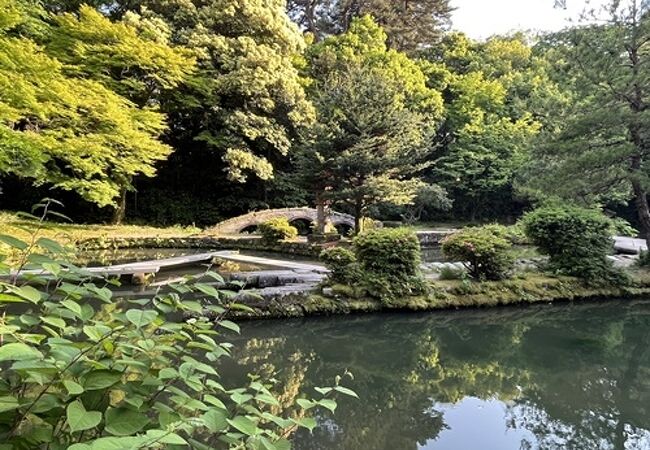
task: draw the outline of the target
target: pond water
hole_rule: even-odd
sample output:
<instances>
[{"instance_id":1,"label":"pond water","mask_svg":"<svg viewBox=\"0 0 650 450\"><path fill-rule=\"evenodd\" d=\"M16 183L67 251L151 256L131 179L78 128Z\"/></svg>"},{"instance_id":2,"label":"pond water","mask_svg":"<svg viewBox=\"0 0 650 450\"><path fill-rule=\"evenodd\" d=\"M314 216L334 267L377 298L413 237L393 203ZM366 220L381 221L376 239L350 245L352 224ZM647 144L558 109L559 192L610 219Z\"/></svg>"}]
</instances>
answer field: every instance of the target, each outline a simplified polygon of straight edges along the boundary
<instances>
[{"instance_id":1,"label":"pond water","mask_svg":"<svg viewBox=\"0 0 650 450\"><path fill-rule=\"evenodd\" d=\"M314 394L313 387L331 385L335 376L349 369L355 377L341 382L356 391L361 399L341 398L335 415L320 413L314 433L300 432L294 438L294 448L308 450L421 450L650 449L650 302L611 301L603 303L547 305L523 308L506 308L422 314L392 314L242 323L242 335L234 340L233 361L221 368L225 384L243 382L246 373L256 368L268 377L275 375L281 382L282 401L291 403L299 392Z\"/></svg>"}]
</instances>

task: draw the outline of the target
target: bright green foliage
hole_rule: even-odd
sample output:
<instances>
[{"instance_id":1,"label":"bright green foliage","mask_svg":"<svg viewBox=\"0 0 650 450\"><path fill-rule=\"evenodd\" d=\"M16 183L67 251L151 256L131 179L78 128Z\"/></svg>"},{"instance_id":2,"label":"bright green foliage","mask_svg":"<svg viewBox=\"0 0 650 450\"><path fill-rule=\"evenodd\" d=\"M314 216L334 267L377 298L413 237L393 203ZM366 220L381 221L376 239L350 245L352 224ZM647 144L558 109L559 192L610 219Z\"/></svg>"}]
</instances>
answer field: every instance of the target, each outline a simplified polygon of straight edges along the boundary
<instances>
[{"instance_id":1,"label":"bright green foliage","mask_svg":"<svg viewBox=\"0 0 650 450\"><path fill-rule=\"evenodd\" d=\"M306 99L303 87L304 83L294 65L305 46L301 33L288 17L282 0L246 0L235 2L229 0L176 2L168 0L142 2L148 16L162 18L170 24L173 42L191 49L196 53L199 72L185 90L177 93L167 106L175 112L174 124L192 139L201 141L210 149L222 154L232 179L244 182L250 172L263 180L273 178L271 159L287 154L291 147L291 140L299 129L313 120L313 109Z\"/></svg>"},{"instance_id":2,"label":"bright green foliage","mask_svg":"<svg viewBox=\"0 0 650 450\"><path fill-rule=\"evenodd\" d=\"M443 153L434 166L431 176L442 184L452 195L457 213L473 218L492 215L499 202L512 202L512 187L516 173L544 122L537 112L558 101L560 96L548 73L548 62L534 54L522 35L509 38L496 37L482 43L472 41L462 34L454 33L445 37L442 45L426 51L423 56L432 63L431 82L445 91L447 117L439 135L440 143L443 147Z\"/></svg>"},{"instance_id":3,"label":"bright green foliage","mask_svg":"<svg viewBox=\"0 0 650 450\"><path fill-rule=\"evenodd\" d=\"M66 65L66 71L73 75L98 81L113 91L135 103L140 107L151 107L158 106L161 91L173 89L186 79L193 69L194 61L189 51L171 47L168 42L170 32L164 23L145 19L133 13L128 13L121 22L112 22L93 8L82 6L76 15L66 14L54 17L54 28L51 39L47 43L47 52Z\"/></svg>"},{"instance_id":4,"label":"bright green foliage","mask_svg":"<svg viewBox=\"0 0 650 450\"><path fill-rule=\"evenodd\" d=\"M347 203L354 210L358 233L361 218L369 205L379 202L409 204L424 183L416 177L427 164L425 160L431 152L430 140L437 120L442 112L442 99L440 93L427 87L426 78L417 63L409 59L403 54L387 49L385 42L386 37L381 28L367 16L354 22L347 33L330 38L310 49L308 55L310 75L315 79L310 91L318 113L318 122L312 130L312 138L305 143L299 163L299 170L317 198L326 198Z\"/></svg>"},{"instance_id":5,"label":"bright green foliage","mask_svg":"<svg viewBox=\"0 0 650 450\"><path fill-rule=\"evenodd\" d=\"M298 231L296 227L292 226L286 218L276 218L263 223L258 226L258 232L262 235L262 239L268 243L275 243L282 240L297 238L298 234Z\"/></svg>"},{"instance_id":6,"label":"bright green foliage","mask_svg":"<svg viewBox=\"0 0 650 450\"><path fill-rule=\"evenodd\" d=\"M446 257L450 259L462 261L467 268L470 276L476 280L501 280L509 277L513 268L513 259L510 253L512 246L507 228L497 224L478 227L471 227L463 229L444 239L442 243L442 249Z\"/></svg>"},{"instance_id":7,"label":"bright green foliage","mask_svg":"<svg viewBox=\"0 0 650 450\"><path fill-rule=\"evenodd\" d=\"M551 205L539 208L525 215L522 220L525 232L529 239L538 247L540 252L550 257L549 268L556 272L581 278L593 283L618 283L624 281L622 274L614 270L607 256L613 249L612 233L614 228L612 222L598 210L565 205Z\"/></svg>"},{"instance_id":8,"label":"bright green foliage","mask_svg":"<svg viewBox=\"0 0 650 450\"><path fill-rule=\"evenodd\" d=\"M326 266L330 271L329 277L333 282L347 283L353 280L353 277L356 273L356 256L350 249L342 247L333 247L324 250L319 254L319 259L324 262Z\"/></svg>"},{"instance_id":9,"label":"bright green foliage","mask_svg":"<svg viewBox=\"0 0 650 450\"><path fill-rule=\"evenodd\" d=\"M390 299L399 296L421 293L425 288L420 269L421 257L421 250L418 238L414 231L408 228L396 228L392 229L376 229L365 232L355 237L353 242L355 255L361 271L363 283L370 294L385 299Z\"/></svg>"},{"instance_id":10,"label":"bright green foliage","mask_svg":"<svg viewBox=\"0 0 650 450\"><path fill-rule=\"evenodd\" d=\"M295 428L311 429L317 424L305 411L317 407L333 411L337 404L330 397L337 392L354 395L349 389L338 386L317 389L323 396L318 399L301 399L285 419L280 402L271 391L272 385L257 377L241 387L223 386L216 368L232 347L224 341L224 334L240 328L224 317L228 310L247 307L233 303L233 294L219 289L224 279L210 270L171 286L169 291L148 298L128 299L115 298L109 286L116 281L100 279L69 263L64 253L51 241L34 238L31 244L3 235L1 240L17 253L16 272L8 278L9 266L0 265L3 278L0 282L0 374L0 440L4 449L67 448L74 450L107 449L213 448L290 449L288 437ZM26 270L35 270L36 274L27 276ZM215 321L205 317L205 313L214 315ZM179 321L184 315L196 318Z\"/></svg>"},{"instance_id":11,"label":"bright green foliage","mask_svg":"<svg viewBox=\"0 0 650 450\"><path fill-rule=\"evenodd\" d=\"M603 10L603 16L593 17L590 24L569 29L549 37L540 44L540 51L546 51L548 59L556 62L557 78L566 88L571 103L565 108L553 111L555 126L542 136L530 161L526 176L528 186L545 194L555 194L579 202L626 201L634 198L637 215L644 235L650 239L650 212L646 195L650 187L648 148L648 131L650 124L647 106L650 101L650 93L646 88L650 80L650 68L647 47L650 36L650 19L647 2L636 0L612 1Z\"/></svg>"},{"instance_id":12,"label":"bright green foliage","mask_svg":"<svg viewBox=\"0 0 650 450\"><path fill-rule=\"evenodd\" d=\"M303 27L319 39L334 34L346 32L353 22L354 17L369 15L375 18L385 29L388 35L390 47L402 50L415 50L422 46L430 45L438 40L441 34L448 26L452 9L448 0L419 0L400 2L389 0L342 0L338 1L326 0L289 0L287 3L290 16Z\"/></svg>"},{"instance_id":13,"label":"bright green foliage","mask_svg":"<svg viewBox=\"0 0 650 450\"><path fill-rule=\"evenodd\" d=\"M0 0L0 22L4 24L0 36L0 172L11 173L64 189L74 191L87 200L102 206L113 204L123 187L136 175L153 176L155 162L166 158L172 149L156 139L165 128L163 115L148 107L142 108L111 90L114 86L85 78L82 68L69 61L65 65L29 38L20 36L21 25L32 19L27 12L11 6L11 2ZM135 38L135 30L123 25L115 25L86 9L83 21L93 19L90 27L99 32L99 25L112 29L113 33ZM64 36L56 26L47 28L47 39L52 45ZM147 41L140 39L142 53L149 48ZM109 57L116 61L124 55L113 52ZM72 44L66 37L64 46L73 50ZM96 49L94 57L99 57L100 50Z\"/></svg>"},{"instance_id":14,"label":"bright green foliage","mask_svg":"<svg viewBox=\"0 0 650 450\"><path fill-rule=\"evenodd\" d=\"M164 116L155 113L160 109L160 98L166 90L174 89L189 76L194 67L194 62L188 51L172 48L168 43L169 32L164 24L151 20L146 20L132 13L127 14L122 22L114 23L92 8L83 5L76 15L68 14L56 16L54 28L46 44L47 52L55 57L64 64L65 72L72 76L95 80L139 107L142 115L160 119ZM133 175L154 176L154 162L166 158L170 147L159 145L139 148L134 158L123 158L123 169L115 171L114 178L120 185L120 196L114 221L118 223L122 220L125 212L125 193L131 186Z\"/></svg>"}]
</instances>

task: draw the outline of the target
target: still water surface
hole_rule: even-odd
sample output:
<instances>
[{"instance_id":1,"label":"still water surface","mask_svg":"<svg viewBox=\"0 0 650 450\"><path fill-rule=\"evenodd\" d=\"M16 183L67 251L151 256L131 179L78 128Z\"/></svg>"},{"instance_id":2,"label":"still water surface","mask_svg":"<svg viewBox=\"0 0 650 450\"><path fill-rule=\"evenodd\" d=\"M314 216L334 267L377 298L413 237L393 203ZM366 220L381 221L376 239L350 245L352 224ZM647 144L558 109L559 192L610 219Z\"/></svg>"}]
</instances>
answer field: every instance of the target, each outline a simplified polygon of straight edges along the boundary
<instances>
[{"instance_id":1,"label":"still water surface","mask_svg":"<svg viewBox=\"0 0 650 450\"><path fill-rule=\"evenodd\" d=\"M222 369L225 384L240 382L247 372L259 367L266 376L276 375L283 384L283 401L291 402L299 392L314 394L313 387L331 385L335 376L349 369L355 377L341 382L357 392L361 400L341 398L335 415L321 413L314 433L302 432L295 436L293 448L305 450L416 450L650 449L650 302L611 302L605 303L549 305L536 307L413 314L392 314L242 323L242 336L234 341L234 361Z\"/></svg>"}]
</instances>

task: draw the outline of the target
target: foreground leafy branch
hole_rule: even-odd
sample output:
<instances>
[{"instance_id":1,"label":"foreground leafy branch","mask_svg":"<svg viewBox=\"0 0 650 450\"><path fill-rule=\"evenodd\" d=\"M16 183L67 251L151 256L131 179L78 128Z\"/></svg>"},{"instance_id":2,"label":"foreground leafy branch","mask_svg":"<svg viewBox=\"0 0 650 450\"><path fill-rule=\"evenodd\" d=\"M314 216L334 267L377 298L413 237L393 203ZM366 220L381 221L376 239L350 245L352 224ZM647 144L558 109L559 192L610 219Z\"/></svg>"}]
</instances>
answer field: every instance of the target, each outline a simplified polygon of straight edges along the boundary
<instances>
[{"instance_id":1,"label":"foreground leafy branch","mask_svg":"<svg viewBox=\"0 0 650 450\"><path fill-rule=\"evenodd\" d=\"M334 412L336 405L332 394L355 395L335 382L335 387L318 389L318 399L303 398L284 411L272 392L273 384L255 377L245 386L230 388L221 383L218 372L219 360L229 356L231 345L223 340L224 332L239 331L239 326L223 317L230 308L246 308L232 303L233 293L223 289L223 279L213 271L186 278L166 291L147 298L129 299L115 298L105 283L116 281L98 279L70 262L63 248L35 237L32 245L11 236L0 235L4 248L10 248L21 269L12 271L8 263L0 264L0 374L0 449L42 449L191 448L290 449L289 437L298 428L314 429L317 422L306 413L316 407ZM219 319L208 320L206 311Z\"/></svg>"}]
</instances>

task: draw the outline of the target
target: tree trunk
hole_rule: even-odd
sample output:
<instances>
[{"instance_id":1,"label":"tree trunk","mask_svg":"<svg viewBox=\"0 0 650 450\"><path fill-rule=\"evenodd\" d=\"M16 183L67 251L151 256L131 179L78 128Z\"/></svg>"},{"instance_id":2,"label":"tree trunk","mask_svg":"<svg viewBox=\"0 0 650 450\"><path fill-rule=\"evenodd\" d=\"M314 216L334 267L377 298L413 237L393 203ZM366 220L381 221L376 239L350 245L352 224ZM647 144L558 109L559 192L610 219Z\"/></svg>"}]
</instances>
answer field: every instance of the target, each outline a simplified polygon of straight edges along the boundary
<instances>
[{"instance_id":1,"label":"tree trunk","mask_svg":"<svg viewBox=\"0 0 650 450\"><path fill-rule=\"evenodd\" d=\"M325 202L321 195L317 195L316 200L317 219L316 222L316 234L325 234L326 221L325 206Z\"/></svg>"},{"instance_id":2,"label":"tree trunk","mask_svg":"<svg viewBox=\"0 0 650 450\"><path fill-rule=\"evenodd\" d=\"M647 193L639 181L635 181L632 183L635 197L635 203L638 217L641 227L641 231L643 236L646 241L646 245L650 250L650 209L647 197Z\"/></svg>"},{"instance_id":3,"label":"tree trunk","mask_svg":"<svg viewBox=\"0 0 650 450\"><path fill-rule=\"evenodd\" d=\"M126 211L126 206L127 188L123 186L120 191L120 194L114 211L112 220L112 224L117 225L121 224L124 220Z\"/></svg>"},{"instance_id":4,"label":"tree trunk","mask_svg":"<svg viewBox=\"0 0 650 450\"><path fill-rule=\"evenodd\" d=\"M355 235L356 235L362 232L362 221L363 207L360 201L355 202Z\"/></svg>"}]
</instances>

